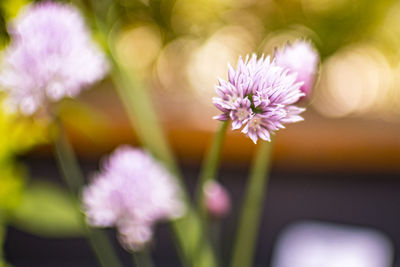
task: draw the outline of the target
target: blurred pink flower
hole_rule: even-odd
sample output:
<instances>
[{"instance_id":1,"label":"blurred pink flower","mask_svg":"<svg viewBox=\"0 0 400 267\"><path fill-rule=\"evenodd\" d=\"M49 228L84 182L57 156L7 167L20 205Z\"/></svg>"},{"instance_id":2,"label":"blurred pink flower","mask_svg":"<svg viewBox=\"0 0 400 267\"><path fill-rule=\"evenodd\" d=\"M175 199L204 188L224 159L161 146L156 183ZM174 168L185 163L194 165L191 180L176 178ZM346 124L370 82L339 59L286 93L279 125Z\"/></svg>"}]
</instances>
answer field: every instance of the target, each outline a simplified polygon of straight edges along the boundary
<instances>
[{"instance_id":1,"label":"blurred pink flower","mask_svg":"<svg viewBox=\"0 0 400 267\"><path fill-rule=\"evenodd\" d=\"M270 134L284 127L283 124L296 122L304 120L299 114L305 110L294 105L301 97L305 95L300 89L302 82L296 82L296 73L288 73L289 70L283 68L270 61L270 57L256 59L258 58L254 53L251 57L247 56L245 60L239 59L236 70L229 64L228 81L219 79L219 84L215 87L218 97L213 97L213 102L216 107L224 113L213 118L224 121L232 118L232 123L233 129L239 129L243 126L242 132L252 139L255 144L259 138L270 142Z\"/></svg>"},{"instance_id":2,"label":"blurred pink flower","mask_svg":"<svg viewBox=\"0 0 400 267\"><path fill-rule=\"evenodd\" d=\"M276 50L275 55L275 60L276 64L282 67L289 69L291 73L297 73L297 82L304 82L300 89L305 93L305 97L309 97L311 93L315 80L319 59L318 53L316 51L309 42L303 40L299 40L292 44L287 44L284 48L280 50Z\"/></svg>"},{"instance_id":3,"label":"blurred pink flower","mask_svg":"<svg viewBox=\"0 0 400 267\"><path fill-rule=\"evenodd\" d=\"M93 226L104 227L116 226L119 234L119 240L126 249L133 251L140 249L152 239L152 226L159 221L173 219L183 215L185 206L182 200L179 185L166 169L157 162L146 152L126 146L122 146L115 151L103 162L101 172L96 175L90 185L83 190L83 207L89 224Z\"/></svg>"},{"instance_id":4,"label":"blurred pink flower","mask_svg":"<svg viewBox=\"0 0 400 267\"><path fill-rule=\"evenodd\" d=\"M0 67L0 88L8 93L6 101L7 107L13 111L20 110L23 114L30 115L50 101L57 101L64 97L76 97L83 88L102 78L106 74L108 67L105 57L99 48L93 41L81 15L72 5L48 2L29 5L9 26L9 30L12 39L10 44L3 54L3 61Z\"/></svg>"},{"instance_id":5,"label":"blurred pink flower","mask_svg":"<svg viewBox=\"0 0 400 267\"><path fill-rule=\"evenodd\" d=\"M226 216L230 212L231 204L229 194L225 188L222 185L215 181L208 181L204 186L203 190L205 195L204 200L207 211L212 217L217 218L221 218Z\"/></svg>"}]
</instances>

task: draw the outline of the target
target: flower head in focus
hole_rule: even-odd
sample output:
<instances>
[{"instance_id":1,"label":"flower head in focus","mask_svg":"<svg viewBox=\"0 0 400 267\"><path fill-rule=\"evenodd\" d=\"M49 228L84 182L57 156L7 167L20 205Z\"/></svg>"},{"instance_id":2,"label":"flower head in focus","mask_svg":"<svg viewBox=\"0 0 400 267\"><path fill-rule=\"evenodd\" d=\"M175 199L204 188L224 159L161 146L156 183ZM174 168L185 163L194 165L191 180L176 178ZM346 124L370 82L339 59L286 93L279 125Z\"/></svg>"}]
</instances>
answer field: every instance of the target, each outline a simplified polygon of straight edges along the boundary
<instances>
[{"instance_id":1,"label":"flower head in focus","mask_svg":"<svg viewBox=\"0 0 400 267\"><path fill-rule=\"evenodd\" d=\"M294 105L304 94L300 89L303 83L297 81L297 74L277 65L267 57L262 56L259 60L255 54L251 56L247 56L243 61L243 57L239 59L236 70L229 64L228 81L219 79L219 84L215 87L218 97L213 97L213 102L216 107L224 113L213 118L220 120L232 120L232 128L235 130L243 127L242 132L252 139L255 144L259 138L270 142L270 134L284 127L284 124L296 122L303 120L299 114L304 111L304 108L300 108Z\"/></svg>"},{"instance_id":2,"label":"flower head in focus","mask_svg":"<svg viewBox=\"0 0 400 267\"><path fill-rule=\"evenodd\" d=\"M173 219L181 216L186 208L182 200L179 185L166 169L157 162L146 152L126 146L118 148L103 164L101 172L95 175L93 182L83 191L83 205L89 225L100 227L108 227L115 226L118 230L120 241L125 248L132 251L139 250L152 239L152 226L159 221Z\"/></svg>"},{"instance_id":3,"label":"flower head in focus","mask_svg":"<svg viewBox=\"0 0 400 267\"><path fill-rule=\"evenodd\" d=\"M32 114L50 101L57 101L64 97L76 97L83 88L102 78L109 69L104 55L99 48L93 41L81 15L76 8L70 5L50 2L29 5L14 21L8 28L12 38L10 45L3 54L3 61L0 67L0 88L8 93L8 98L5 100L8 108L14 111L19 110L24 114L28 115Z\"/></svg>"},{"instance_id":4,"label":"flower head in focus","mask_svg":"<svg viewBox=\"0 0 400 267\"><path fill-rule=\"evenodd\" d=\"M221 218L226 216L229 212L231 207L231 203L229 195L226 189L222 185L215 181L208 181L204 186L203 190L205 195L204 199L206 208L208 212L212 217L217 218Z\"/></svg>"},{"instance_id":5,"label":"flower head in focus","mask_svg":"<svg viewBox=\"0 0 400 267\"><path fill-rule=\"evenodd\" d=\"M305 83L300 88L303 93L305 93L305 98L310 96L312 88L314 84L319 58L318 54L312 46L311 43L304 40L300 40L290 44L286 45L282 50L276 50L275 55L275 60L276 64L282 67L287 68L293 73L297 73L297 81Z\"/></svg>"}]
</instances>

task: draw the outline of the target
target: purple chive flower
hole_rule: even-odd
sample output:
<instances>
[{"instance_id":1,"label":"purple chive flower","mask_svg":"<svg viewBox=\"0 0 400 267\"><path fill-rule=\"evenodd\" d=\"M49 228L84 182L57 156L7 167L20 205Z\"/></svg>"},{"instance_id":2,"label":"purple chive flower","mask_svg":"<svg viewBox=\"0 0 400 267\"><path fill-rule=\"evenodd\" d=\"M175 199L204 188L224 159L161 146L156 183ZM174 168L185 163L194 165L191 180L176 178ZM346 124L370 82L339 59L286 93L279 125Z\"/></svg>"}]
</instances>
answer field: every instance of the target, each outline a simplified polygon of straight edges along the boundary
<instances>
[{"instance_id":1,"label":"purple chive flower","mask_svg":"<svg viewBox=\"0 0 400 267\"><path fill-rule=\"evenodd\" d=\"M204 186L203 190L205 195L204 200L207 211L212 217L217 218L222 218L226 216L229 212L231 207L231 202L230 197L228 192L222 185L215 181L208 181Z\"/></svg>"},{"instance_id":2,"label":"purple chive flower","mask_svg":"<svg viewBox=\"0 0 400 267\"><path fill-rule=\"evenodd\" d=\"M166 169L157 162L147 153L138 149L134 149L128 146L123 146L114 151L112 155L103 162L101 172L95 175L91 184L83 190L83 207L89 224L98 227L108 227L115 226L118 231L119 240L124 247L131 251L139 250L151 240L153 225L159 221L173 219L183 215L185 207L181 197L179 185Z\"/></svg>"},{"instance_id":3,"label":"purple chive flower","mask_svg":"<svg viewBox=\"0 0 400 267\"><path fill-rule=\"evenodd\" d=\"M76 8L70 5L49 2L30 5L8 26L12 39L10 44L3 54L3 61L0 67L0 87L8 93L7 106L14 111L19 110L24 114L28 115L32 114L40 108L47 105L49 101L57 101L64 97L76 97L83 88L102 78L108 70L108 66L105 57L99 48L93 41L81 15Z\"/></svg>"},{"instance_id":4,"label":"purple chive flower","mask_svg":"<svg viewBox=\"0 0 400 267\"><path fill-rule=\"evenodd\" d=\"M303 93L305 93L305 97L309 97L311 93L314 84L315 76L317 69L319 58L318 54L309 42L301 40L303 41L296 41L293 45L287 44L284 48L280 50L276 50L275 55L275 60L276 64L282 67L287 68L292 72L297 72L297 81L305 83L300 88Z\"/></svg>"},{"instance_id":5,"label":"purple chive flower","mask_svg":"<svg viewBox=\"0 0 400 267\"><path fill-rule=\"evenodd\" d=\"M297 81L297 73L289 73L289 70L277 65L274 61L271 62L269 57L256 59L258 58L254 53L251 57L247 55L246 59L240 58L236 70L232 66L228 65L228 81L220 79L216 89L218 96L213 98L214 105L224 113L213 118L224 121L232 119L232 129L239 129L243 127L242 132L252 139L255 144L259 138L270 142L270 134L284 127L283 124L297 122L303 120L299 114L305 110L294 105L301 97L305 95L300 88L304 83Z\"/></svg>"},{"instance_id":6,"label":"purple chive flower","mask_svg":"<svg viewBox=\"0 0 400 267\"><path fill-rule=\"evenodd\" d=\"M249 99L247 98L243 98L245 99L238 99L236 104L234 105L232 110L230 113L230 117L232 120L232 128L235 129L240 129L242 126L244 124L250 119L252 114L251 103Z\"/></svg>"}]
</instances>

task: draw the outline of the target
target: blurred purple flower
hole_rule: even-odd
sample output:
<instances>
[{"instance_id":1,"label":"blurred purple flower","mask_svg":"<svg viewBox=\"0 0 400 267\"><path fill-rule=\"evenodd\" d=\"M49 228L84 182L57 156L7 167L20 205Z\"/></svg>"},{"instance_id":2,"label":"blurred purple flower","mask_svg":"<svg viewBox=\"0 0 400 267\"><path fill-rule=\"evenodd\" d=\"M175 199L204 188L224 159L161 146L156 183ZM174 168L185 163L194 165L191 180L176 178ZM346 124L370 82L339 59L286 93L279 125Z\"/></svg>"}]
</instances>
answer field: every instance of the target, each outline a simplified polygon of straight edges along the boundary
<instances>
[{"instance_id":1,"label":"blurred purple flower","mask_svg":"<svg viewBox=\"0 0 400 267\"><path fill-rule=\"evenodd\" d=\"M57 101L64 97L74 97L78 95L83 87L87 86L102 78L109 69L105 57L99 48L93 41L81 15L76 8L70 5L50 2L45 2L28 6L13 22L8 28L13 40L3 54L3 60L0 70L0 87L9 94L6 102L9 109L20 110L23 114L30 115L43 106L47 105L48 101Z\"/></svg>"},{"instance_id":2,"label":"blurred purple flower","mask_svg":"<svg viewBox=\"0 0 400 267\"><path fill-rule=\"evenodd\" d=\"M183 215L185 206L182 200L179 186L171 175L147 153L138 149L134 149L128 146L123 146L114 151L110 157L103 162L101 172L97 174L91 184L83 190L83 205L89 225L100 227L107 227L116 226L119 234L119 240L126 249L133 251L140 249L152 239L152 227L157 221L173 219Z\"/></svg>"},{"instance_id":3,"label":"blurred purple flower","mask_svg":"<svg viewBox=\"0 0 400 267\"><path fill-rule=\"evenodd\" d=\"M226 189L222 185L215 181L208 181L204 186L203 190L205 195L205 204L207 211L212 217L216 218L220 218L224 217L229 213L231 206L231 202L230 197Z\"/></svg>"},{"instance_id":4,"label":"blurred purple flower","mask_svg":"<svg viewBox=\"0 0 400 267\"><path fill-rule=\"evenodd\" d=\"M275 60L276 64L282 67L289 69L291 73L297 73L297 82L304 82L300 89L304 94L305 92L305 97L309 97L311 93L315 78L316 75L319 58L318 54L309 42L302 40L300 40L293 43L293 45L289 44L280 50L276 50L275 55Z\"/></svg>"},{"instance_id":5,"label":"blurred purple flower","mask_svg":"<svg viewBox=\"0 0 400 267\"><path fill-rule=\"evenodd\" d=\"M256 59L258 58L254 53L251 57L247 56L245 60L239 59L236 70L232 66L228 65L228 81L220 79L216 89L218 96L213 98L213 102L216 107L224 113L213 118L222 121L232 119L232 129L238 129L244 126L242 132L251 138L255 144L259 138L270 142L270 134L279 129L284 128L283 124L297 122L303 120L299 114L305 110L294 105L301 97L305 95L300 89L303 83L296 80L297 73L289 73L289 70L276 65L275 62L271 62L269 57Z\"/></svg>"}]
</instances>

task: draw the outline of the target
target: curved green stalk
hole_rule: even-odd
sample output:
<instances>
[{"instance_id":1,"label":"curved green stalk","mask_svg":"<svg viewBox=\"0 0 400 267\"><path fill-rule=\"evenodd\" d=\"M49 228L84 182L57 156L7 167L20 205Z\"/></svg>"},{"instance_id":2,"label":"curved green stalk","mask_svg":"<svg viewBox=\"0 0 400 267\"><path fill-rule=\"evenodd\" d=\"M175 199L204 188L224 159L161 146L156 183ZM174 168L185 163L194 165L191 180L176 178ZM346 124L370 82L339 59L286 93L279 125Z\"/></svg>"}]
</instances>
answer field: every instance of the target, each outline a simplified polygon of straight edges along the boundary
<instances>
[{"instance_id":1,"label":"curved green stalk","mask_svg":"<svg viewBox=\"0 0 400 267\"><path fill-rule=\"evenodd\" d=\"M252 266L256 239L260 222L260 217L268 179L268 172L270 167L271 159L272 143L262 141L259 147L251 168L250 179L248 183L240 217L236 239L233 250L233 255L231 265L233 267L248 267Z\"/></svg>"},{"instance_id":2,"label":"curved green stalk","mask_svg":"<svg viewBox=\"0 0 400 267\"><path fill-rule=\"evenodd\" d=\"M92 8L85 8L85 12L92 25L98 29L105 49L111 63L112 77L115 83L119 95L124 105L128 115L143 145L174 174L180 184L184 189L183 181L173 154L161 127L157 115L147 91L141 83L140 79L134 75L132 71L127 71L115 60L113 43L107 42L111 29L113 25L108 25L104 18L109 11L108 2L91 1ZM187 266L200 267L216 267L217 265L214 254L207 239L204 234L204 230L199 215L189 201L189 197L185 190L184 195L184 199L187 205L187 211L184 217L174 221L171 224L177 238L178 252L182 257L184 262Z\"/></svg>"},{"instance_id":3,"label":"curved green stalk","mask_svg":"<svg viewBox=\"0 0 400 267\"><path fill-rule=\"evenodd\" d=\"M137 252L132 253L133 259L134 262L136 267L155 267L150 254L147 248Z\"/></svg>"},{"instance_id":4,"label":"curved green stalk","mask_svg":"<svg viewBox=\"0 0 400 267\"><path fill-rule=\"evenodd\" d=\"M113 60L113 77L119 94L125 106L127 112L136 130L140 140L147 149L169 169L171 173L175 175L182 188L185 188L182 178L171 150L161 128L154 108L147 91L140 83L139 79L119 66L117 62ZM204 229L199 216L190 202L188 195L183 192L185 201L187 205L187 211L184 217L172 222L172 227L177 238L177 242L182 251L181 254L186 265L196 267L213 267L217 266L214 254L209 243L204 233Z\"/></svg>"},{"instance_id":5,"label":"curved green stalk","mask_svg":"<svg viewBox=\"0 0 400 267\"><path fill-rule=\"evenodd\" d=\"M208 151L204 160L202 170L200 176L199 181L196 188L197 205L200 211L200 215L205 215L204 196L203 189L206 182L212 180L216 179L218 167L220 160L220 156L226 131L228 125L228 121L223 121L219 129L215 134L211 145Z\"/></svg>"},{"instance_id":6,"label":"curved green stalk","mask_svg":"<svg viewBox=\"0 0 400 267\"><path fill-rule=\"evenodd\" d=\"M117 87L117 91L124 105L130 119L143 145L147 149L168 168L170 172L177 176L180 176L178 167L159 122L154 108L145 87L140 82L139 78L132 73L122 68L111 56L113 67L112 78Z\"/></svg>"},{"instance_id":7,"label":"curved green stalk","mask_svg":"<svg viewBox=\"0 0 400 267\"><path fill-rule=\"evenodd\" d=\"M86 227L83 215L79 209L79 199L80 191L84 184L84 179L72 148L66 136L63 128L60 122L58 120L58 135L54 143L56 156L59 167L75 201L82 224L86 230L87 237L101 266L106 267L122 267L114 251L114 249L105 231L98 229L90 229Z\"/></svg>"}]
</instances>

